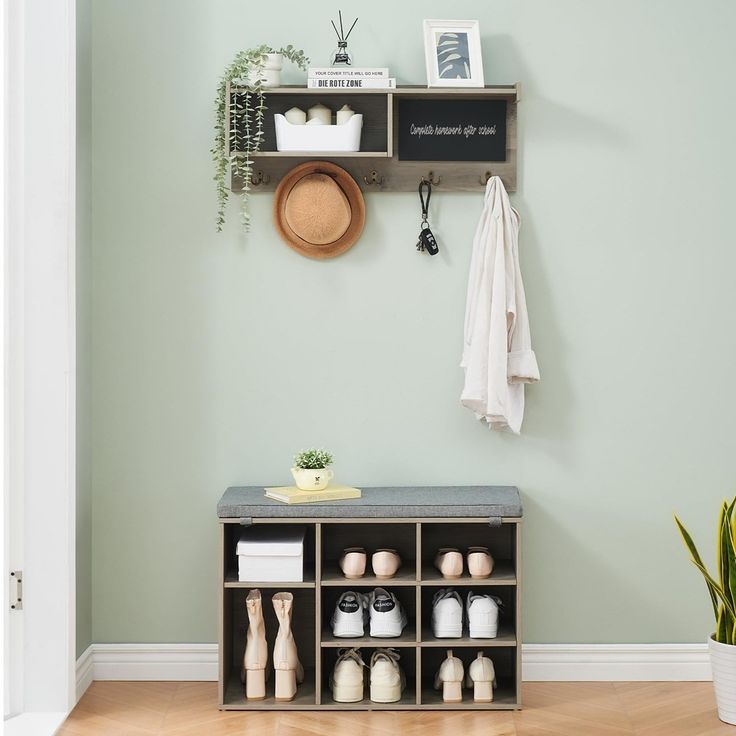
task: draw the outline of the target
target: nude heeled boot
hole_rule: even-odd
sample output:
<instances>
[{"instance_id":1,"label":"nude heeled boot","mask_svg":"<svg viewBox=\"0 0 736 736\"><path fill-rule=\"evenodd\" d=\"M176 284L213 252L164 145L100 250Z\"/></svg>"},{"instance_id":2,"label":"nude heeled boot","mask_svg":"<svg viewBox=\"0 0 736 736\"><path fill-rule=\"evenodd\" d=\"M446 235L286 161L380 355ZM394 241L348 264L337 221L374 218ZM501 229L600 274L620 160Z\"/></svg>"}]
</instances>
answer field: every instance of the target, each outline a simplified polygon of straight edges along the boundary
<instances>
[{"instance_id":1,"label":"nude heeled boot","mask_svg":"<svg viewBox=\"0 0 736 736\"><path fill-rule=\"evenodd\" d=\"M291 627L293 600L293 594L286 592L279 592L274 595L272 601L279 625L279 629L274 643L273 658L275 673L275 700L280 701L290 701L295 697L298 683L302 682L304 678L303 668L299 660L296 646Z\"/></svg>"},{"instance_id":2,"label":"nude heeled boot","mask_svg":"<svg viewBox=\"0 0 736 736\"><path fill-rule=\"evenodd\" d=\"M261 591L256 589L249 592L246 598L246 606L249 622L246 638L246 643L241 678L246 687L246 698L250 700L260 700L265 698L266 669L268 661L268 655L262 607Z\"/></svg>"}]
</instances>

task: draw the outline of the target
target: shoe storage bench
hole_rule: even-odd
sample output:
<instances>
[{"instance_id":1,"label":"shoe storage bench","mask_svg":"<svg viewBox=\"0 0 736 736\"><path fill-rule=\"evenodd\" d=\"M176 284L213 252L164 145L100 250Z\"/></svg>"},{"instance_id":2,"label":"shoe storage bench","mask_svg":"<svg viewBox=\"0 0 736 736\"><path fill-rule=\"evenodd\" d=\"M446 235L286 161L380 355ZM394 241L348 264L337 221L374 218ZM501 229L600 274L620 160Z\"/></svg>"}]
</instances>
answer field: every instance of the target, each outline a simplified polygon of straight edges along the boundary
<instances>
[{"instance_id":1,"label":"shoe storage bench","mask_svg":"<svg viewBox=\"0 0 736 736\"><path fill-rule=\"evenodd\" d=\"M266 498L262 487L230 487L218 503L220 534L219 568L219 708L223 710L287 710L520 709L521 668L521 506L518 490L510 486L365 488L361 499L288 506ZM261 589L269 653L278 627L270 598L281 590L294 595L292 629L306 676L293 701L275 701L273 671L267 682L265 700L246 700L240 676L248 624L245 601L249 589ZM304 527L304 582L239 582L236 546L244 525L296 525ZM340 648L359 647L366 662L377 647L395 647L408 683L399 702L384 704L371 702L368 687L363 702L339 703L333 701L328 682ZM408 624L399 638L335 638L329 622L337 599L346 590L366 592L382 586L396 595L408 615ZM435 639L431 629L432 598L440 588L455 588L465 601L468 592L490 593L502 600L497 638L471 639L465 626L462 639ZM466 669L481 649L493 661L498 683L492 703L474 703L472 690L464 689L462 703L447 704L433 687L434 677L449 648L462 660ZM490 578L471 579L466 569L460 579L446 580L432 564L438 548L455 546L462 551L472 546L487 546L496 563ZM373 575L369 563L363 578L346 579L337 563L344 548L364 547L369 554L379 548L395 548L403 563L394 577L382 580Z\"/></svg>"}]
</instances>

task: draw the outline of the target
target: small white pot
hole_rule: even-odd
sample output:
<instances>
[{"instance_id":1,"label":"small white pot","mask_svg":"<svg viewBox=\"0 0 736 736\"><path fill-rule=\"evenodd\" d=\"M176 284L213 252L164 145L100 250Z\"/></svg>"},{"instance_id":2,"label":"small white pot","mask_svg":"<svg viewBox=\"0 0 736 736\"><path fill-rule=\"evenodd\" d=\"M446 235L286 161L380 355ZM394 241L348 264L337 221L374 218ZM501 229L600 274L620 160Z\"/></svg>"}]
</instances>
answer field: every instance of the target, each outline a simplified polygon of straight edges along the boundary
<instances>
[{"instance_id":1,"label":"small white pot","mask_svg":"<svg viewBox=\"0 0 736 736\"><path fill-rule=\"evenodd\" d=\"M310 469L292 468L291 472L298 488L307 491L320 491L325 489L334 476L333 470L327 468L319 469Z\"/></svg>"},{"instance_id":2,"label":"small white pot","mask_svg":"<svg viewBox=\"0 0 736 736\"><path fill-rule=\"evenodd\" d=\"M719 719L726 723L736 725L736 646L717 642L711 635L708 642L718 713Z\"/></svg>"},{"instance_id":3,"label":"small white pot","mask_svg":"<svg viewBox=\"0 0 736 736\"><path fill-rule=\"evenodd\" d=\"M267 56L261 76L264 87L276 87L280 86L280 75L283 65L283 55L278 53L269 53ZM252 84L258 79L256 73L251 73L248 78L248 82Z\"/></svg>"}]
</instances>

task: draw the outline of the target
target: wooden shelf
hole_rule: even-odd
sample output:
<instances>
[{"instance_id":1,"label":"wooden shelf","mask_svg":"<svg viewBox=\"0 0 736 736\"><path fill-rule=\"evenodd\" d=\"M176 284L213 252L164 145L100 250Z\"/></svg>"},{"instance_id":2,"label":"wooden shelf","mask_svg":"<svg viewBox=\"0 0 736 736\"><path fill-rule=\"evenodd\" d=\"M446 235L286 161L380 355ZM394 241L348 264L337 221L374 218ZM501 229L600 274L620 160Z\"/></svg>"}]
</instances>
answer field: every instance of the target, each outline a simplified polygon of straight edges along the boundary
<instances>
[{"instance_id":1,"label":"wooden shelf","mask_svg":"<svg viewBox=\"0 0 736 736\"><path fill-rule=\"evenodd\" d=\"M220 563L219 708L223 710L345 710L356 711L389 710L508 710L520 708L521 662L521 578L517 563L521 547L521 519L506 519L499 527L488 526L487 519L466 516L415 518L323 518L307 516L280 520L272 518L254 519L255 524L303 524L306 530L304 556L307 579L299 583L238 581L234 558L241 527L230 519L220 520ZM274 678L270 677L264 701L246 701L239 671L245 648L248 619L244 604L246 589L263 588L265 602L276 589L294 592L292 627L300 658L305 668L305 678L292 702L277 702L273 696ZM399 702L383 704L370 702L368 683L363 700L356 704L333 702L328 683L340 649L361 648L366 663L375 648L397 648L401 655L399 663L409 682ZM399 638L370 637L340 638L333 636L329 621L341 591L355 589L364 592L375 587L394 588L410 620ZM435 639L431 630L432 599L438 587L454 587L466 594L471 587L498 595L503 604L498 636L492 639L471 639L466 629L458 639ZM432 689L433 677L449 648L468 665L481 649L493 660L499 682L492 704L473 703L471 690L463 689L463 703L443 704L441 694ZM467 576L457 580L444 580L431 562L437 548L449 545L487 545L497 561L492 577L477 581ZM369 552L382 547L398 548L404 564L394 579L380 580L370 573L355 581L344 578L335 559L342 549L352 545L364 546ZM277 624L272 606L264 604L268 644L271 648ZM417 579L417 560L423 574Z\"/></svg>"},{"instance_id":2,"label":"wooden shelf","mask_svg":"<svg viewBox=\"0 0 736 736\"><path fill-rule=\"evenodd\" d=\"M501 624L498 630L498 636L490 639L470 638L465 629L462 636L458 638L435 638L430 627L424 627L422 631L421 647L436 647L450 649L454 647L476 647L480 649L491 647L511 647L516 646L517 642L513 627Z\"/></svg>"},{"instance_id":3,"label":"wooden shelf","mask_svg":"<svg viewBox=\"0 0 736 736\"><path fill-rule=\"evenodd\" d=\"M416 647L417 641L414 627L411 624L407 626L399 637L390 638L365 636L353 638L347 638L335 637L328 625L323 628L321 642L322 647L336 647L341 648L364 647L380 648L381 647L400 647L407 646ZM366 624L367 630L370 624Z\"/></svg>"},{"instance_id":4,"label":"wooden shelf","mask_svg":"<svg viewBox=\"0 0 736 736\"><path fill-rule=\"evenodd\" d=\"M305 670L304 682L297 687L297 694L294 700L289 702L277 701L274 696L275 679L272 672L266 683L266 699L257 701L245 699L244 684L240 681L240 670L233 669L228 679L222 705L223 709L234 710L300 710L307 706L314 706L316 702L315 693L315 670Z\"/></svg>"},{"instance_id":5,"label":"wooden shelf","mask_svg":"<svg viewBox=\"0 0 736 736\"><path fill-rule=\"evenodd\" d=\"M389 579L379 578L372 574L366 574L362 577L357 579L346 578L335 563L327 564L321 579L321 585L329 587L356 588L368 587L372 588L379 587L388 588L400 586L414 587L417 583L414 560L405 562L394 577Z\"/></svg>"},{"instance_id":6,"label":"wooden shelf","mask_svg":"<svg viewBox=\"0 0 736 736\"><path fill-rule=\"evenodd\" d=\"M233 572L229 572L225 577L224 588L239 588L256 589L260 588L269 589L279 589L287 591L291 589L311 588L315 588L314 574L307 573L303 582L296 581L273 582L253 581L239 582L237 573Z\"/></svg>"},{"instance_id":7,"label":"wooden shelf","mask_svg":"<svg viewBox=\"0 0 736 736\"><path fill-rule=\"evenodd\" d=\"M419 181L431 175L437 192L474 192L481 195L489 174L500 176L508 192L515 192L517 180L517 104L519 100L519 84L507 85L493 85L480 88L432 88L410 85L389 89L308 89L302 86L284 86L264 90L267 112L264 119L262 150L253 155L252 191L273 191L284 176L298 163L322 159L335 162L347 171L364 192L416 191ZM484 155L500 159L495 161L406 160L400 157L399 150L401 105L424 99L436 101L448 100L453 103L473 100L506 102L505 133L506 149L483 148ZM346 103L363 116L360 152L309 151L305 152L277 151L273 114L284 113L292 106L307 107L321 99L335 109ZM243 182L234 177L231 182L232 191L241 191ZM245 89L235 87L230 89L231 94L243 93ZM229 115L233 105L227 105Z\"/></svg>"},{"instance_id":8,"label":"wooden shelf","mask_svg":"<svg viewBox=\"0 0 736 736\"><path fill-rule=\"evenodd\" d=\"M423 688L421 695L422 708L445 710L449 708L456 710L502 710L515 709L520 707L516 697L515 689L512 683L499 683L499 687L494 690L494 699L492 703L474 703L473 698L473 692L472 688L463 687L462 691L463 701L459 703L447 704L443 702L441 691L437 691L430 687Z\"/></svg>"},{"instance_id":9,"label":"wooden shelf","mask_svg":"<svg viewBox=\"0 0 736 736\"><path fill-rule=\"evenodd\" d=\"M473 578L466 572L461 578L450 579L444 578L432 563L423 565L420 585L425 586L450 587L457 586L474 586L478 588L485 586L511 586L516 585L516 576L513 563L508 560L499 560L495 562L494 569L490 577L486 578Z\"/></svg>"},{"instance_id":10,"label":"wooden shelf","mask_svg":"<svg viewBox=\"0 0 736 736\"><path fill-rule=\"evenodd\" d=\"M470 88L452 88L430 87L419 85L400 85L395 88L371 89L345 88L330 89L326 88L314 89L299 85L287 85L264 89L266 95L291 95L300 94L312 96L349 95L393 95L400 96L419 95L440 97L445 96L485 96L518 99L520 91L519 83L510 85L488 85L484 87ZM234 88L241 92L244 88Z\"/></svg>"}]
</instances>

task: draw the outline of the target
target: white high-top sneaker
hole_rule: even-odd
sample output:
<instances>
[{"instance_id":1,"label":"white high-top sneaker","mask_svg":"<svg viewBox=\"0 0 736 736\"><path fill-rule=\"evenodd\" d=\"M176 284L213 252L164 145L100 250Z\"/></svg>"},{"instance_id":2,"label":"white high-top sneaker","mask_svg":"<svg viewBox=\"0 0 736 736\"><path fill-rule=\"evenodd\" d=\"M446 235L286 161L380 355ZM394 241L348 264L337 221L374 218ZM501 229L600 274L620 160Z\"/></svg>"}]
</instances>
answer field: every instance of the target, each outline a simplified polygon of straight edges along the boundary
<instances>
[{"instance_id":1,"label":"white high-top sneaker","mask_svg":"<svg viewBox=\"0 0 736 736\"><path fill-rule=\"evenodd\" d=\"M458 638L462 637L463 619L463 610L462 601L459 594L454 589L441 589L434 595L432 613L432 627L434 638Z\"/></svg>"},{"instance_id":2,"label":"white high-top sneaker","mask_svg":"<svg viewBox=\"0 0 736 736\"><path fill-rule=\"evenodd\" d=\"M406 684L406 678L398 663L400 655L396 648L376 649L371 658L370 685L370 700L377 703L390 703L399 701Z\"/></svg>"},{"instance_id":3,"label":"white high-top sneaker","mask_svg":"<svg viewBox=\"0 0 736 736\"><path fill-rule=\"evenodd\" d=\"M502 599L486 594L475 594L471 590L468 594L466 604L470 638L496 638L498 631L499 607Z\"/></svg>"},{"instance_id":4,"label":"white high-top sneaker","mask_svg":"<svg viewBox=\"0 0 736 736\"><path fill-rule=\"evenodd\" d=\"M367 597L355 591L346 591L340 595L335 607L331 622L333 636L341 638L354 638L364 636L367 617Z\"/></svg>"},{"instance_id":5,"label":"white high-top sneaker","mask_svg":"<svg viewBox=\"0 0 736 736\"><path fill-rule=\"evenodd\" d=\"M484 656L483 651L479 651L476 658L471 663L468 669L466 683L467 687L472 687L474 691L474 702L488 703L493 701L493 688L496 687L496 680L495 669L492 660Z\"/></svg>"},{"instance_id":6,"label":"white high-top sneaker","mask_svg":"<svg viewBox=\"0 0 736 736\"><path fill-rule=\"evenodd\" d=\"M393 594L382 588L376 588L371 594L369 607L370 611L370 637L389 638L399 637L407 623L407 617L401 604Z\"/></svg>"},{"instance_id":7,"label":"white high-top sneaker","mask_svg":"<svg viewBox=\"0 0 736 736\"><path fill-rule=\"evenodd\" d=\"M346 703L359 702L364 698L365 664L358 649L352 648L338 650L338 657L330 681L333 700L337 702Z\"/></svg>"},{"instance_id":8,"label":"white high-top sneaker","mask_svg":"<svg viewBox=\"0 0 736 736\"><path fill-rule=\"evenodd\" d=\"M457 657L453 656L452 650L447 650L447 655L436 674L434 682L434 688L438 690L442 689L443 702L448 703L457 703L462 702L462 686L464 674L464 667L462 661Z\"/></svg>"}]
</instances>

